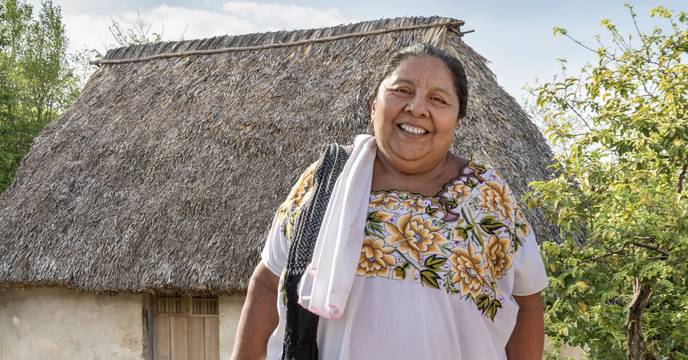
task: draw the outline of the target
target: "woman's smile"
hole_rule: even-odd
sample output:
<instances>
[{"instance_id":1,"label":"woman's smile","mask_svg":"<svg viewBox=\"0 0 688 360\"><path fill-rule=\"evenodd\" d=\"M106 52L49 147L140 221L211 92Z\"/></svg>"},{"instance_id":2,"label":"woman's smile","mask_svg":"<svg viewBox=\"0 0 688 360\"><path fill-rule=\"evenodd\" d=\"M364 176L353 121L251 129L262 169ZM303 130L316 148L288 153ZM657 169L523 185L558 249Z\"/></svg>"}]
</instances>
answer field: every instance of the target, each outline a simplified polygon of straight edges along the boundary
<instances>
[{"instance_id":1,"label":"woman's smile","mask_svg":"<svg viewBox=\"0 0 688 360\"><path fill-rule=\"evenodd\" d=\"M409 136L416 137L421 137L428 134L429 132L423 128L411 125L411 124L402 123L397 125L397 127L402 131L400 132L404 133Z\"/></svg>"}]
</instances>

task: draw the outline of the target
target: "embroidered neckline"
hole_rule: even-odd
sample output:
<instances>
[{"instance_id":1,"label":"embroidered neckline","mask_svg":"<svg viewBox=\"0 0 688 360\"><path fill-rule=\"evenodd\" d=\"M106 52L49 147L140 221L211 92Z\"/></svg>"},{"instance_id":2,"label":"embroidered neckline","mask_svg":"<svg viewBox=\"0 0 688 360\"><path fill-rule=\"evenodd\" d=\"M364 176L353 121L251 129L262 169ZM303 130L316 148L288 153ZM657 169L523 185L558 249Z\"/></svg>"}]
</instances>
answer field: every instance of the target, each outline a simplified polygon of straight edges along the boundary
<instances>
[{"instance_id":1,"label":"embroidered neckline","mask_svg":"<svg viewBox=\"0 0 688 360\"><path fill-rule=\"evenodd\" d=\"M469 165L474 162L470 159L460 170L458 175L446 182L439 191L432 195L425 195L421 193L405 190L393 189L371 190L371 195L392 194L390 193L399 194L405 194L411 197L433 201L440 201L444 196L444 194L448 192L449 188L459 182L464 182L466 181L461 179L471 176L474 172L473 168Z\"/></svg>"}]
</instances>

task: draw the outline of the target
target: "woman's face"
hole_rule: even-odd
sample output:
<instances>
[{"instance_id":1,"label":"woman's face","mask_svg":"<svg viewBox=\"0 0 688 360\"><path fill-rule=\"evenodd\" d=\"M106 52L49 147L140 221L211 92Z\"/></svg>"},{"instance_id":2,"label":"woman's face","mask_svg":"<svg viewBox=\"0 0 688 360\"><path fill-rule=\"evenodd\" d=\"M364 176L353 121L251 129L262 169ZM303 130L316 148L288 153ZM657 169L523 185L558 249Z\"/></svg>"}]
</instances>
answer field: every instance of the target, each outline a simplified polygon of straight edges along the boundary
<instances>
[{"instance_id":1,"label":"woman's face","mask_svg":"<svg viewBox=\"0 0 688 360\"><path fill-rule=\"evenodd\" d=\"M453 140L453 133L458 121L459 101L453 82L451 72L441 59L430 56L414 56L403 61L382 83L372 104L373 124L378 149L395 168L404 173L416 173L432 169L445 157Z\"/></svg>"}]
</instances>

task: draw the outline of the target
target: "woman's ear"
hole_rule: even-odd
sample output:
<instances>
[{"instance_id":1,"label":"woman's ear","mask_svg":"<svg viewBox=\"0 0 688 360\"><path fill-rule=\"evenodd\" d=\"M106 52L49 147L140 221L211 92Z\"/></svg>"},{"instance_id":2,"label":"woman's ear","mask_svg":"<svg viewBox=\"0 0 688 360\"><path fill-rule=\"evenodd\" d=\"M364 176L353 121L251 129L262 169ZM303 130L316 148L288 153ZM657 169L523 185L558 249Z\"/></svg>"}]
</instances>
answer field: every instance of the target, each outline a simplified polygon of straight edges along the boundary
<instances>
[{"instance_id":1,"label":"woman's ear","mask_svg":"<svg viewBox=\"0 0 688 360\"><path fill-rule=\"evenodd\" d=\"M376 98L374 98L369 101L370 117L369 121L368 122L368 128L367 133L368 133L374 136L374 123L373 125L374 120L374 116L376 104Z\"/></svg>"},{"instance_id":2,"label":"woman's ear","mask_svg":"<svg viewBox=\"0 0 688 360\"><path fill-rule=\"evenodd\" d=\"M377 100L375 96L370 102L370 108L371 118L372 118L375 111L376 102Z\"/></svg>"}]
</instances>

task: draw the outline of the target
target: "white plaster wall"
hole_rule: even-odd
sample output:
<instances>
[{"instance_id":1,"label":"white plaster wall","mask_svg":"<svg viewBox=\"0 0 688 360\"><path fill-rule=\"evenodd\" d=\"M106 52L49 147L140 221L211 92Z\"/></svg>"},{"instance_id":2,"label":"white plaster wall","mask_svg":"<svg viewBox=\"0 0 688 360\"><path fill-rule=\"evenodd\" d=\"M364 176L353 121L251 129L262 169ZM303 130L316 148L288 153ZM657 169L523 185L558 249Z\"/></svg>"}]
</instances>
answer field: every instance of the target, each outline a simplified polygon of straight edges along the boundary
<instances>
[{"instance_id":1,"label":"white plaster wall","mask_svg":"<svg viewBox=\"0 0 688 360\"><path fill-rule=\"evenodd\" d=\"M241 311L246 296L240 295L242 296L220 296L218 300L219 304L219 323L220 359L230 359L233 350L236 331Z\"/></svg>"},{"instance_id":2,"label":"white plaster wall","mask_svg":"<svg viewBox=\"0 0 688 360\"><path fill-rule=\"evenodd\" d=\"M104 360L109 359L141 359L143 342L142 317L142 295L119 294L114 296L90 294L68 289L54 288L30 288L20 289L0 290L0 360L49 359L59 360L64 359Z\"/></svg>"}]
</instances>

